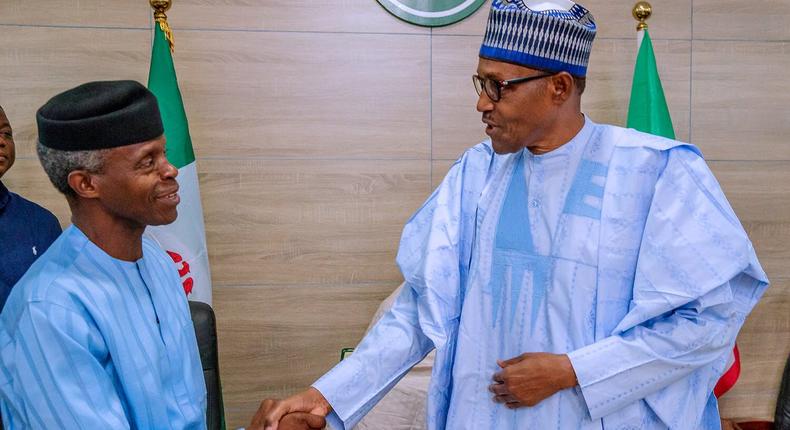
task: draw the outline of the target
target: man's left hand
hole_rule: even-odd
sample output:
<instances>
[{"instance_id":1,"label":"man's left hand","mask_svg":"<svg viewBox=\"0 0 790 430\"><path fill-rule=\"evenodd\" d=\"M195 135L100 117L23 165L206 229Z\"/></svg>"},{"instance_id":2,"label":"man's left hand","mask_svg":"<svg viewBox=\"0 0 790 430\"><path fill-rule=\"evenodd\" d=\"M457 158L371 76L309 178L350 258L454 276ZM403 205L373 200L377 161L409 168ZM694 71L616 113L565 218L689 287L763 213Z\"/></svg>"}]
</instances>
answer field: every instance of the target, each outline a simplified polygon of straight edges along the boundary
<instances>
[{"instance_id":1,"label":"man's left hand","mask_svg":"<svg viewBox=\"0 0 790 430\"><path fill-rule=\"evenodd\" d=\"M500 360L496 362L503 369L493 375L494 383L488 387L494 395L494 401L504 403L506 407L513 409L525 406L533 406L561 390L573 387L577 385L575 372L567 355L563 354L539 353L526 353L504 361Z\"/></svg>"}]
</instances>

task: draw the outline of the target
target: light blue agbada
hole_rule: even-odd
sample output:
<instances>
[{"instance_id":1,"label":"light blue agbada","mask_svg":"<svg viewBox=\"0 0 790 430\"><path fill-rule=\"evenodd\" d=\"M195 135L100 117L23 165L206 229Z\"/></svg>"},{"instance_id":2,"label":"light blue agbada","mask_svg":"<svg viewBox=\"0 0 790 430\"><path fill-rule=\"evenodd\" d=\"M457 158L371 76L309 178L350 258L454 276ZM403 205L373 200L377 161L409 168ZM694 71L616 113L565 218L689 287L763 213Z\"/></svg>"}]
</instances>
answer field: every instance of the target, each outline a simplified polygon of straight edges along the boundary
<instances>
[{"instance_id":1,"label":"light blue agbada","mask_svg":"<svg viewBox=\"0 0 790 430\"><path fill-rule=\"evenodd\" d=\"M335 428L352 428L405 373L432 349L438 350L428 395L427 422L429 429L718 429L720 424L713 388L727 361L739 328L769 283L745 233L696 147L614 126L595 124L587 118L583 129L567 145L538 157L525 150L514 154L495 155L488 141L471 148L455 163L440 186L405 227L397 259L407 284L392 308L363 340L355 352L314 384L334 407L328 419ZM569 354L580 386L556 393L535 406L511 410L494 402L488 388L497 369L496 360L539 351Z\"/></svg>"},{"instance_id":2,"label":"light blue agbada","mask_svg":"<svg viewBox=\"0 0 790 430\"><path fill-rule=\"evenodd\" d=\"M147 239L143 239L143 258L131 263L113 258L93 244L76 226L70 226L34 264L15 287L0 317L0 408L6 430L33 428L84 429L205 429L206 394L201 364L187 302L176 269L165 253Z\"/></svg>"}]
</instances>

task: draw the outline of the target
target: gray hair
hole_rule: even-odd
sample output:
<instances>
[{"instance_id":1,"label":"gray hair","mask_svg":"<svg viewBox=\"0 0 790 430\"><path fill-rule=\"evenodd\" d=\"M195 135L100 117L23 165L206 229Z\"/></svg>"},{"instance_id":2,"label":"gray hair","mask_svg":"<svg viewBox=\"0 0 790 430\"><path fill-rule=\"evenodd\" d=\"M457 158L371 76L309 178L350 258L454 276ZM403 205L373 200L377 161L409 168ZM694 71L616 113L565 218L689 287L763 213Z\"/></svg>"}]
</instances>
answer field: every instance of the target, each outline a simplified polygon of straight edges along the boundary
<instances>
[{"instance_id":1,"label":"gray hair","mask_svg":"<svg viewBox=\"0 0 790 430\"><path fill-rule=\"evenodd\" d=\"M38 142L37 145L37 153L41 164L55 188L68 197L76 197L76 193L70 186L68 182L68 177L70 173L76 170L84 170L90 173L102 173L107 155L110 149L74 151L66 151L54 149L45 146Z\"/></svg>"}]
</instances>

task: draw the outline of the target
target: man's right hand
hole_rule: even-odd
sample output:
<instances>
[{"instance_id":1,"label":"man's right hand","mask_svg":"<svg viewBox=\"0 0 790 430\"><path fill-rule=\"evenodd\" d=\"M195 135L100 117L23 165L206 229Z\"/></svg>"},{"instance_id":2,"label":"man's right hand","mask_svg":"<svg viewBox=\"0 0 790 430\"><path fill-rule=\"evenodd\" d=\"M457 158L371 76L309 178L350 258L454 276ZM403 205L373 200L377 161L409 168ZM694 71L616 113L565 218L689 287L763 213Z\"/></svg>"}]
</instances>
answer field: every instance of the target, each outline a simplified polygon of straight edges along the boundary
<instances>
[{"instance_id":1,"label":"man's right hand","mask_svg":"<svg viewBox=\"0 0 790 430\"><path fill-rule=\"evenodd\" d=\"M301 429L323 428L324 418L332 409L328 402L318 390L312 387L307 390L283 400L266 399L262 403L254 417L248 430L286 430L285 425L289 424L288 428ZM287 415L296 412L307 413L300 415L281 421ZM308 414L316 415L320 420L320 426L317 420ZM313 428L313 423L319 426Z\"/></svg>"}]
</instances>

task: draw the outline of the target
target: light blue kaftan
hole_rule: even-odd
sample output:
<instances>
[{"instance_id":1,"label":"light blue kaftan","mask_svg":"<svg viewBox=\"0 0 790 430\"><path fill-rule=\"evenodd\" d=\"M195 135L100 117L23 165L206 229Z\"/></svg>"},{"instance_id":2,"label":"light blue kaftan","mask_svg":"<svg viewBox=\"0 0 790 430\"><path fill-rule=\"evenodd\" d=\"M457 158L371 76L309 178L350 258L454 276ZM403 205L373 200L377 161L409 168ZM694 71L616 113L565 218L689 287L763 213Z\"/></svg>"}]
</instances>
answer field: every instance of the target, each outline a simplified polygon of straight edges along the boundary
<instances>
[{"instance_id":1,"label":"light blue kaftan","mask_svg":"<svg viewBox=\"0 0 790 430\"><path fill-rule=\"evenodd\" d=\"M429 429L719 429L718 410L712 390L727 361L740 326L768 285L748 238L696 147L626 129L586 121L582 130L568 144L538 157L525 150L514 154L495 155L488 141L469 149L453 166L441 185L405 227L397 259L407 284L391 309L366 336L352 355L313 384L334 407L328 421L336 428L352 428L393 385L434 347L437 353L428 395L427 422ZM488 388L497 369L496 360L538 351L569 354L580 385L557 393L534 406L511 410L494 402Z\"/></svg>"},{"instance_id":2,"label":"light blue kaftan","mask_svg":"<svg viewBox=\"0 0 790 430\"><path fill-rule=\"evenodd\" d=\"M205 383L187 301L174 265L164 252L147 239L143 239L143 258L131 263L113 258L96 246L76 226L70 226L33 265L14 288L0 318L0 407L6 430L31 428L92 429L204 429L206 401Z\"/></svg>"}]
</instances>

